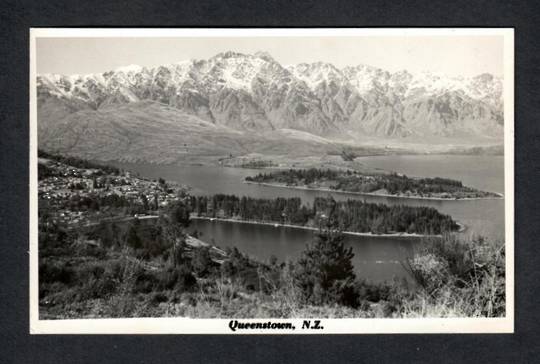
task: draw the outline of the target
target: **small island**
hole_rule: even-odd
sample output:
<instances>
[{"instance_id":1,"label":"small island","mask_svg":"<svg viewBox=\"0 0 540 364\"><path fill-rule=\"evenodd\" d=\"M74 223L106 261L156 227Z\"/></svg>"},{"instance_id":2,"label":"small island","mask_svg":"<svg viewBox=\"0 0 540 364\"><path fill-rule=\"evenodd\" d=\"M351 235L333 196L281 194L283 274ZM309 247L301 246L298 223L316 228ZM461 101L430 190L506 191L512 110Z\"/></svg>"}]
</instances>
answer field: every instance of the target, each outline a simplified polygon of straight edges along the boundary
<instances>
[{"instance_id":1,"label":"small island","mask_svg":"<svg viewBox=\"0 0 540 364\"><path fill-rule=\"evenodd\" d=\"M492 199L503 198L502 194L477 190L463 185L461 181L438 177L430 178L418 178L396 173L385 173L370 174L349 170L345 171L326 169L310 168L312 169L293 169L277 171L270 173L261 173L255 176L249 176L245 178L245 183L254 183L271 186L349 193L367 195L436 200L457 200Z\"/></svg>"}]
</instances>

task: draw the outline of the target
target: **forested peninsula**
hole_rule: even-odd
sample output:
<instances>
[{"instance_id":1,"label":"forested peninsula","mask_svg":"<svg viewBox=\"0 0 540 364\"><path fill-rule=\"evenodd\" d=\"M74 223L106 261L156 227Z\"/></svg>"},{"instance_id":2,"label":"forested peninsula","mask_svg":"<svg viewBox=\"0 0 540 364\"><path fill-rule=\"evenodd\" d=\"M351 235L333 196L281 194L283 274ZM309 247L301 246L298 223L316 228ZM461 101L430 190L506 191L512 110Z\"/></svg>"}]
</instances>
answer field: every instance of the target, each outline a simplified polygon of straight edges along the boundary
<instances>
[{"instance_id":1,"label":"forested peninsula","mask_svg":"<svg viewBox=\"0 0 540 364\"><path fill-rule=\"evenodd\" d=\"M444 200L502 198L502 194L477 190L463 185L461 181L438 177L430 178L416 178L396 173L382 174L368 174L350 170L344 171L310 168L312 169L293 169L277 171L269 173L261 173L255 176L247 176L244 182L261 184L279 187L285 187L351 193L380 196L426 199Z\"/></svg>"},{"instance_id":2,"label":"forested peninsula","mask_svg":"<svg viewBox=\"0 0 540 364\"><path fill-rule=\"evenodd\" d=\"M458 231L461 226L448 215L445 215L430 207L415 207L402 205L394 206L366 202L358 200L336 201L331 197L319 197L315 198L313 205L303 204L301 198L285 198L265 199L231 195L218 194L211 196L190 196L189 204L194 217L219 218L223 219L316 228L327 226L347 232L377 234L395 234L440 235L447 232Z\"/></svg>"}]
</instances>

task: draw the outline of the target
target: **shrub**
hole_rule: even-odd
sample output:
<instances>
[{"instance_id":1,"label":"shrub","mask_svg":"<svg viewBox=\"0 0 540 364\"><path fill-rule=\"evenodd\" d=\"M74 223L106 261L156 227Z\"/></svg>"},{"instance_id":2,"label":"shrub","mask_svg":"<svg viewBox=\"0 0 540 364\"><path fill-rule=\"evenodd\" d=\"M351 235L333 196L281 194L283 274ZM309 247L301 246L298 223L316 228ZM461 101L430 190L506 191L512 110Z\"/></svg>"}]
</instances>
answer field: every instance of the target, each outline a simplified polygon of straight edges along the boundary
<instances>
[{"instance_id":1,"label":"shrub","mask_svg":"<svg viewBox=\"0 0 540 364\"><path fill-rule=\"evenodd\" d=\"M109 277L111 279L119 281L122 277L124 267L124 263L122 260L118 259L116 260L110 260L106 266L105 269L105 276Z\"/></svg>"},{"instance_id":2,"label":"shrub","mask_svg":"<svg viewBox=\"0 0 540 364\"><path fill-rule=\"evenodd\" d=\"M228 260L225 260L221 267L221 270L224 276L228 278L235 277L240 273L249 269L250 268L249 259L242 254L235 246L231 250L229 247L226 251L228 256Z\"/></svg>"},{"instance_id":3,"label":"shrub","mask_svg":"<svg viewBox=\"0 0 540 364\"><path fill-rule=\"evenodd\" d=\"M189 291L196 285L197 281L193 275L189 266L185 265L174 267L170 267L158 273L157 276L158 281L156 287L162 290L175 290L181 292L185 292Z\"/></svg>"},{"instance_id":4,"label":"shrub","mask_svg":"<svg viewBox=\"0 0 540 364\"><path fill-rule=\"evenodd\" d=\"M174 288L182 292L189 291L196 285L197 281L191 272L191 270L185 265L181 265L177 270L177 279L176 284Z\"/></svg>"},{"instance_id":5,"label":"shrub","mask_svg":"<svg viewBox=\"0 0 540 364\"><path fill-rule=\"evenodd\" d=\"M357 281L355 285L356 289L360 299L372 302L378 302L388 300L391 294L391 286L387 284L378 284L370 283L366 281Z\"/></svg>"},{"instance_id":6,"label":"shrub","mask_svg":"<svg viewBox=\"0 0 540 364\"><path fill-rule=\"evenodd\" d=\"M113 294L116 290L117 286L116 282L106 277L97 278L93 277L83 284L78 290L78 300L84 301L90 299L102 298L106 298Z\"/></svg>"},{"instance_id":7,"label":"shrub","mask_svg":"<svg viewBox=\"0 0 540 364\"><path fill-rule=\"evenodd\" d=\"M74 271L71 267L67 267L65 263L53 261L42 261L39 265L39 278L40 282L46 283L59 282L66 284L70 284L73 280L75 275Z\"/></svg>"},{"instance_id":8,"label":"shrub","mask_svg":"<svg viewBox=\"0 0 540 364\"><path fill-rule=\"evenodd\" d=\"M138 267L135 274L135 281L132 290L133 293L149 293L158 287L159 283L159 279L157 276L157 274L151 271L144 270L142 267Z\"/></svg>"},{"instance_id":9,"label":"shrub","mask_svg":"<svg viewBox=\"0 0 540 364\"><path fill-rule=\"evenodd\" d=\"M177 271L174 267L170 267L166 269L165 269L158 273L158 288L162 290L166 289L169 290L173 289L178 279L178 275Z\"/></svg>"},{"instance_id":10,"label":"shrub","mask_svg":"<svg viewBox=\"0 0 540 364\"><path fill-rule=\"evenodd\" d=\"M161 292L157 292L153 294L151 298L151 302L155 303L159 304L157 303L167 302L168 300L168 296Z\"/></svg>"},{"instance_id":11,"label":"shrub","mask_svg":"<svg viewBox=\"0 0 540 364\"><path fill-rule=\"evenodd\" d=\"M87 281L93 278L101 278L105 272L105 268L101 262L93 261L88 262L81 263L77 268L77 280L81 282Z\"/></svg>"},{"instance_id":12,"label":"shrub","mask_svg":"<svg viewBox=\"0 0 540 364\"><path fill-rule=\"evenodd\" d=\"M251 260L246 256L238 251L239 250L235 247L231 249L227 249L228 255L228 259L225 260L221 267L221 273L224 278L233 280L245 288L250 291L256 291L260 290L259 268L260 264Z\"/></svg>"},{"instance_id":13,"label":"shrub","mask_svg":"<svg viewBox=\"0 0 540 364\"><path fill-rule=\"evenodd\" d=\"M212 261L210 256L209 247L202 247L197 249L194 249L192 261L192 266L195 273L199 276L204 276L209 273L212 267Z\"/></svg>"},{"instance_id":14,"label":"shrub","mask_svg":"<svg viewBox=\"0 0 540 364\"><path fill-rule=\"evenodd\" d=\"M435 292L438 289L448 284L450 279L452 279L448 261L432 253L428 253L419 255L410 260L410 265L414 278L419 285L429 293Z\"/></svg>"},{"instance_id":15,"label":"shrub","mask_svg":"<svg viewBox=\"0 0 540 364\"><path fill-rule=\"evenodd\" d=\"M236 274L236 270L233 264L230 260L225 260L221 266L221 272L224 277L232 277Z\"/></svg>"},{"instance_id":16,"label":"shrub","mask_svg":"<svg viewBox=\"0 0 540 364\"><path fill-rule=\"evenodd\" d=\"M407 302L407 306L402 309L405 315L417 314L467 316L472 317L492 317L503 316L505 312L505 262L504 245L489 242L482 238L476 238L471 241L463 241L454 236L446 236L441 239L432 239L426 240L417 256L406 263L406 267L421 289L416 295L416 299Z\"/></svg>"}]
</instances>

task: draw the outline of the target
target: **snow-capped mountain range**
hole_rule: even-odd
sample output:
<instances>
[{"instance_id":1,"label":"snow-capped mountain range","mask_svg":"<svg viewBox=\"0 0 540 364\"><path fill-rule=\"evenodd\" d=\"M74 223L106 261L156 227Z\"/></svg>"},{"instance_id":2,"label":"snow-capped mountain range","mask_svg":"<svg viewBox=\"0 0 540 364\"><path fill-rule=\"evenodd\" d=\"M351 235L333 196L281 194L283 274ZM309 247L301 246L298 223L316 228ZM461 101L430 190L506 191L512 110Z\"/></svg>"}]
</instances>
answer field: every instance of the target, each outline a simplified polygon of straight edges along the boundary
<instances>
[{"instance_id":1,"label":"snow-capped mountain range","mask_svg":"<svg viewBox=\"0 0 540 364\"><path fill-rule=\"evenodd\" d=\"M499 139L503 134L502 79L486 73L473 77L452 77L429 73L412 74L405 70L393 73L374 67L363 65L341 68L322 62L283 66L266 53L244 54L226 51L206 60L191 60L150 68L131 65L100 74L72 75L42 74L37 77L38 103L38 121L44 120L50 127L61 120L72 118L74 113L97 111L120 105L152 101L169 108L173 108L220 127L243 132L254 133L285 129L299 130L328 138L358 138L369 136L400 138L410 136L428 137L433 136L453 137L478 136Z\"/></svg>"}]
</instances>

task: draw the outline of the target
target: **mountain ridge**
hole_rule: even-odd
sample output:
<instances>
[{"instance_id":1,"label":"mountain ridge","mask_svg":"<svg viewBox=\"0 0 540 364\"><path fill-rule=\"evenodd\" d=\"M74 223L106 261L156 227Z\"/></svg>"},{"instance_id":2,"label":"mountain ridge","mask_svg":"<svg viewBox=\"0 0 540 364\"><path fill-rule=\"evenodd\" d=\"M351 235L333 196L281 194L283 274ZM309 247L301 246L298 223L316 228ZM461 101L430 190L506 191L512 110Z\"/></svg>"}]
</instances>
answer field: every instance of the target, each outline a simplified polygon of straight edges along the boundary
<instances>
[{"instance_id":1,"label":"mountain ridge","mask_svg":"<svg viewBox=\"0 0 540 364\"><path fill-rule=\"evenodd\" d=\"M245 54L228 50L205 60L189 60L148 68L135 65L124 66L111 71L86 75L71 75L45 74L37 76L38 115L40 138L44 132L70 120L81 119L73 115L82 112L87 123L92 123L93 112L122 105L136 104L140 113L140 102L151 101L169 107L233 132L239 131L255 135L274 130L297 130L330 139L362 140L371 137L401 139L409 137L446 137L451 138L476 137L502 141L503 127L502 79L486 73L473 77L452 77L431 73L414 74L405 70L392 73L373 66L361 65L338 68L329 63L317 62L283 66L267 53Z\"/></svg>"}]
</instances>

